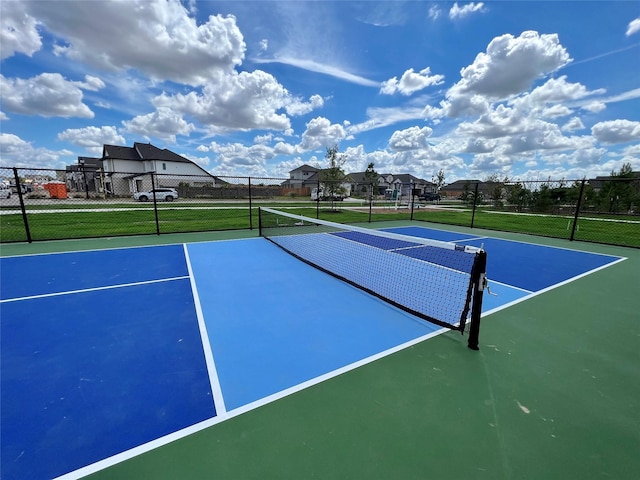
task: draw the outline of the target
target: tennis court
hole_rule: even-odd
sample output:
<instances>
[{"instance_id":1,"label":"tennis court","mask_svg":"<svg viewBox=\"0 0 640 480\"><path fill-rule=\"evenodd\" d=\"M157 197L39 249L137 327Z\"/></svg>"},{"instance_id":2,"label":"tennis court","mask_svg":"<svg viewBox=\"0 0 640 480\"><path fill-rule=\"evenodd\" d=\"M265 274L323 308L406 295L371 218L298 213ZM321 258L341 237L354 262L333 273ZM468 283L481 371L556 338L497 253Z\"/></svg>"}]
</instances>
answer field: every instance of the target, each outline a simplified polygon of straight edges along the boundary
<instances>
[{"instance_id":1,"label":"tennis court","mask_svg":"<svg viewBox=\"0 0 640 480\"><path fill-rule=\"evenodd\" d=\"M46 254L4 256L1 260L1 429L2 479L78 478L94 473L96 478L391 478L427 478L567 478L573 465L583 465L577 473L633 479L639 468L638 353L637 296L601 304L609 289L637 289L639 252L597 245L585 249L557 241L555 246L521 241L527 237L495 238L477 234L403 225L384 229L391 232L485 248L490 292L484 292L480 353L466 349L465 337L416 317L296 259L263 238L184 242L167 245L88 249ZM538 443L543 429L546 442L555 442L582 459L565 459L563 470L551 476L557 453L542 466L549 445ZM396 271L367 269L365 277L396 282L403 268ZM338 253L354 237L330 235ZM570 426L557 414L544 413L541 406L551 404L564 412ZM598 454L584 435L597 433ZM583 375L586 383L575 389L575 374ZM614 442L618 462L606 457ZM372 245L360 240L357 252ZM594 319L603 306L609 315ZM517 433L524 418L526 436ZM598 404L619 409L599 411ZM630 357L625 362L613 361L624 354ZM475 438L477 451L467 449ZM605 335L594 329L605 324Z\"/></svg>"}]
</instances>

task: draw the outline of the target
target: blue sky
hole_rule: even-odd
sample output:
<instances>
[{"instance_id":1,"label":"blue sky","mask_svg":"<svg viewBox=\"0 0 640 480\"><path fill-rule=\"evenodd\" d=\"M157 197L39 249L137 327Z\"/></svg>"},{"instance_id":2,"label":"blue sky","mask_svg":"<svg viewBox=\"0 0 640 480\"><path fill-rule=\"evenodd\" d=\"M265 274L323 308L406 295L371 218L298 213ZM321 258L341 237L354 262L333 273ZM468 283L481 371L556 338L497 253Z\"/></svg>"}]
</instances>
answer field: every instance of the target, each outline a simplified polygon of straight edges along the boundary
<instances>
[{"instance_id":1,"label":"blue sky","mask_svg":"<svg viewBox=\"0 0 640 480\"><path fill-rule=\"evenodd\" d=\"M23 1L3 0L0 4L1 166L61 168L76 162L78 156L100 156L103 144L130 145L147 141L185 156L216 175L287 176L289 171L305 163L324 168L326 147L338 145L348 172L364 171L371 161L379 173L410 173L429 181L441 169L447 182L465 178L570 179L609 174L627 162L640 171L640 3L633 1L499 2L251 1Z\"/></svg>"}]
</instances>

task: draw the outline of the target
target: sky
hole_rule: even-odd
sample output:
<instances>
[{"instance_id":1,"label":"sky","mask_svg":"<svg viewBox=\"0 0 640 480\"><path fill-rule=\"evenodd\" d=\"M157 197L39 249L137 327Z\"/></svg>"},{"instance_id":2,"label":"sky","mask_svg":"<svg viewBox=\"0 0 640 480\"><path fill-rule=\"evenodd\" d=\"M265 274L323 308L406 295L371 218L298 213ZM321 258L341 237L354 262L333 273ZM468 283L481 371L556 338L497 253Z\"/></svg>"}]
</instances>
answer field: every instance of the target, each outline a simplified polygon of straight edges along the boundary
<instances>
[{"instance_id":1,"label":"sky","mask_svg":"<svg viewBox=\"0 0 640 480\"><path fill-rule=\"evenodd\" d=\"M409 174L430 181L442 170L446 183L461 179L507 178L511 180L579 179L618 171L626 162L640 172L640 1L496 1L492 2L366 1L249 1L141 0L23 1L0 1L0 167L65 168L81 156L101 157L103 144L130 146L135 142L151 143L183 155L213 174L261 177L289 177L289 171L304 164L325 168L327 147L338 146L347 173L363 172L371 162L378 173Z\"/></svg>"}]
</instances>

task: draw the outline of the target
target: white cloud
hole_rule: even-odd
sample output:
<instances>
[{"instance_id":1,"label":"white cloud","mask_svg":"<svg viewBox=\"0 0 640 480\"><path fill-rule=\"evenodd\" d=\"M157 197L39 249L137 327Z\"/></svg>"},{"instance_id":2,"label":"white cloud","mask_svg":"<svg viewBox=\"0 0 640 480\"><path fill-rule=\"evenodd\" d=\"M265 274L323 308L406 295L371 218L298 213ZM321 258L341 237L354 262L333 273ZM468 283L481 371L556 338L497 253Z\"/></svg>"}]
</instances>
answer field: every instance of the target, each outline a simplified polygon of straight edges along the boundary
<instances>
[{"instance_id":1,"label":"white cloud","mask_svg":"<svg viewBox=\"0 0 640 480\"><path fill-rule=\"evenodd\" d=\"M56 48L55 53L103 70L118 72L128 69L135 69L156 80L167 80L194 85L202 85L212 77L229 71L242 62L246 48L243 37L233 16L209 16L206 22L198 25L195 20L178 0L151 2L144 0L129 0L114 2L73 2L73 16L57 2L24 2L26 10L44 25L48 31L61 38L65 43Z\"/></svg>"},{"instance_id":2,"label":"white cloud","mask_svg":"<svg viewBox=\"0 0 640 480\"><path fill-rule=\"evenodd\" d=\"M592 113L598 113L601 111L606 109L606 103L603 102L598 100L593 101L586 104L582 105L581 109L588 111Z\"/></svg>"},{"instance_id":3,"label":"white cloud","mask_svg":"<svg viewBox=\"0 0 640 480\"><path fill-rule=\"evenodd\" d=\"M315 109L320 108L324 105L324 99L319 95L313 95L309 98L309 102L305 102L299 99L291 99L284 107L287 113L292 116L298 116L303 115L309 113Z\"/></svg>"},{"instance_id":4,"label":"white cloud","mask_svg":"<svg viewBox=\"0 0 640 480\"><path fill-rule=\"evenodd\" d=\"M272 58L258 58L252 59L254 63L278 63L292 66L313 72L327 75L347 82L369 87L379 87L380 83L361 76L334 65L319 62L312 60L283 55Z\"/></svg>"},{"instance_id":5,"label":"white cloud","mask_svg":"<svg viewBox=\"0 0 640 480\"><path fill-rule=\"evenodd\" d=\"M26 11L26 2L10 1L2 1L2 13L0 16L0 59L4 59L20 53L30 56L41 49L42 45L41 39L37 29L38 22L30 15Z\"/></svg>"},{"instance_id":6,"label":"white cloud","mask_svg":"<svg viewBox=\"0 0 640 480\"><path fill-rule=\"evenodd\" d=\"M584 125L579 117L572 117L569 121L564 124L561 128L562 131L572 132L578 130L585 129Z\"/></svg>"},{"instance_id":7,"label":"white cloud","mask_svg":"<svg viewBox=\"0 0 640 480\"><path fill-rule=\"evenodd\" d=\"M541 117L546 118L551 118L551 119L570 115L573 111L571 109L563 105L554 105L544 109L541 113Z\"/></svg>"},{"instance_id":8,"label":"white cloud","mask_svg":"<svg viewBox=\"0 0 640 480\"><path fill-rule=\"evenodd\" d=\"M433 131L431 128L427 127L420 128L416 126L403 130L394 132L389 141L389 148L394 151L407 151L428 148L429 146L428 138L432 135Z\"/></svg>"},{"instance_id":9,"label":"white cloud","mask_svg":"<svg viewBox=\"0 0 640 480\"><path fill-rule=\"evenodd\" d=\"M0 89L2 93L3 108L11 112L27 115L39 115L45 117L70 117L93 118L95 114L82 102L83 94L81 89L88 85L93 89L100 86L99 79L87 76L88 82L75 82L66 80L63 76L57 73L44 73L29 79L9 79L0 74Z\"/></svg>"},{"instance_id":10,"label":"white cloud","mask_svg":"<svg viewBox=\"0 0 640 480\"><path fill-rule=\"evenodd\" d=\"M619 119L617 120L600 122L594 125L591 129L592 134L598 141L609 144L624 143L634 141L640 141L640 122Z\"/></svg>"},{"instance_id":11,"label":"white cloud","mask_svg":"<svg viewBox=\"0 0 640 480\"><path fill-rule=\"evenodd\" d=\"M625 36L630 36L639 32L640 32L640 17L638 17L630 22L629 24Z\"/></svg>"},{"instance_id":12,"label":"white cloud","mask_svg":"<svg viewBox=\"0 0 640 480\"><path fill-rule=\"evenodd\" d=\"M338 124L333 124L327 119L323 117L318 117L306 123L306 129L302 136L300 147L306 151L329 147L339 143L345 138L346 134L344 127Z\"/></svg>"},{"instance_id":13,"label":"white cloud","mask_svg":"<svg viewBox=\"0 0 640 480\"><path fill-rule=\"evenodd\" d=\"M125 145L125 138L119 134L115 126L104 126L100 127L90 126L77 129L67 129L57 135L58 140L67 141L75 145L86 148L95 155L100 155L104 144L117 145Z\"/></svg>"},{"instance_id":14,"label":"white cloud","mask_svg":"<svg viewBox=\"0 0 640 480\"><path fill-rule=\"evenodd\" d=\"M408 103L394 107L372 107L367 109L367 120L360 123L347 126L347 130L350 135L355 135L359 133L396 124L405 121L431 119L440 119L444 114L443 110L435 107L425 106L429 99L424 96L420 96L413 99Z\"/></svg>"},{"instance_id":15,"label":"white cloud","mask_svg":"<svg viewBox=\"0 0 640 480\"><path fill-rule=\"evenodd\" d=\"M298 148L294 145L289 144L284 142L278 142L274 147L274 153L280 155L293 155L297 153L299 153Z\"/></svg>"},{"instance_id":16,"label":"white cloud","mask_svg":"<svg viewBox=\"0 0 640 480\"><path fill-rule=\"evenodd\" d=\"M240 143L219 144L213 141L209 146L209 151L218 155L216 160L220 166L227 167L234 166L236 170L251 168L254 172L257 166L264 174L264 164L267 159L273 158L274 154L273 148L260 144L246 146Z\"/></svg>"},{"instance_id":17,"label":"white cloud","mask_svg":"<svg viewBox=\"0 0 640 480\"><path fill-rule=\"evenodd\" d=\"M254 137L253 142L257 144L266 144L270 143L273 139L273 135L270 133L263 135L258 135Z\"/></svg>"},{"instance_id":18,"label":"white cloud","mask_svg":"<svg viewBox=\"0 0 640 480\"><path fill-rule=\"evenodd\" d=\"M531 91L511 101L519 109L526 109L534 112L544 110L562 107L568 109L563 103L570 102L574 103L589 96L605 94L605 89L590 91L583 85L579 83L571 83L566 81L566 76L562 76L557 78L552 78L548 80L542 85ZM547 107L550 103L552 107Z\"/></svg>"},{"instance_id":19,"label":"white cloud","mask_svg":"<svg viewBox=\"0 0 640 480\"><path fill-rule=\"evenodd\" d=\"M417 73L411 68L404 73L399 81L394 77L384 82L381 87L380 94L392 95L396 92L406 96L410 95L429 86L442 84L444 81L444 75L431 75L430 68L428 67Z\"/></svg>"},{"instance_id":20,"label":"white cloud","mask_svg":"<svg viewBox=\"0 0 640 480\"><path fill-rule=\"evenodd\" d=\"M432 5L429 9L428 16L433 20L437 20L442 12L440 8L436 5Z\"/></svg>"},{"instance_id":21,"label":"white cloud","mask_svg":"<svg viewBox=\"0 0 640 480\"><path fill-rule=\"evenodd\" d=\"M138 116L129 121L122 122L128 132L142 135L148 138L154 137L164 139L169 141L175 144L176 139L176 135L188 136L196 127L192 124L184 120L179 113L169 108L160 107L155 112L145 115Z\"/></svg>"},{"instance_id":22,"label":"white cloud","mask_svg":"<svg viewBox=\"0 0 640 480\"><path fill-rule=\"evenodd\" d=\"M533 31L525 31L518 37L507 34L494 38L489 44L486 51L477 55L473 63L461 70L462 79L447 92L447 100L443 104L447 109L449 116L457 116L467 113L479 114L486 108L484 100L504 100L529 89L535 80L539 79L565 65L571 61L566 49L561 45L556 34L539 34Z\"/></svg>"},{"instance_id":23,"label":"white cloud","mask_svg":"<svg viewBox=\"0 0 640 480\"><path fill-rule=\"evenodd\" d=\"M5 133L0 133L0 158L3 165L9 167L32 168L64 168L67 162L73 158L73 152L65 149L57 151L50 150L45 148L35 147L30 143L13 134Z\"/></svg>"},{"instance_id":24,"label":"white cloud","mask_svg":"<svg viewBox=\"0 0 640 480\"><path fill-rule=\"evenodd\" d=\"M476 3L473 2L469 4L459 7L457 1L452 7L449 12L449 18L453 20L460 19L468 16L474 13L479 12L483 12L485 11L483 2Z\"/></svg>"},{"instance_id":25,"label":"white cloud","mask_svg":"<svg viewBox=\"0 0 640 480\"><path fill-rule=\"evenodd\" d=\"M287 90L270 74L259 70L252 72L243 72L228 75L218 79L216 83L209 83L202 89L202 93L193 92L171 96L164 93L153 99L153 104L158 108L164 107L194 118L214 131L259 129L288 130L291 126L289 118L277 110L295 106L295 102ZM314 96L310 103L312 107L317 100Z\"/></svg>"},{"instance_id":26,"label":"white cloud","mask_svg":"<svg viewBox=\"0 0 640 480\"><path fill-rule=\"evenodd\" d=\"M106 85L100 78L86 74L84 82L77 82L77 85L81 88L85 90L98 91L106 87Z\"/></svg>"}]
</instances>

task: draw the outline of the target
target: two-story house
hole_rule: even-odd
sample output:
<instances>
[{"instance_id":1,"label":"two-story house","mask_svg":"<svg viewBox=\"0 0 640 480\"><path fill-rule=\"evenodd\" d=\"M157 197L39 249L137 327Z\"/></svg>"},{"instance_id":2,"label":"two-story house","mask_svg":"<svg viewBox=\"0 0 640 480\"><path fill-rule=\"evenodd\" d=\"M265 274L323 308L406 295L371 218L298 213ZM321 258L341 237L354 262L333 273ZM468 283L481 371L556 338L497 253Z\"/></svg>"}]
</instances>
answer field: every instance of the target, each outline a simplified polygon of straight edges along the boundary
<instances>
[{"instance_id":1,"label":"two-story house","mask_svg":"<svg viewBox=\"0 0 640 480\"><path fill-rule=\"evenodd\" d=\"M135 142L133 147L110 145L104 145L100 161L102 165L101 177L100 181L107 192L115 192L119 194L126 192L132 193L152 189L152 183L157 187L176 187L186 184L193 187L206 186L214 187L221 181L209 173L194 162L167 149L161 149L153 145Z\"/></svg>"}]
</instances>

